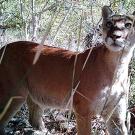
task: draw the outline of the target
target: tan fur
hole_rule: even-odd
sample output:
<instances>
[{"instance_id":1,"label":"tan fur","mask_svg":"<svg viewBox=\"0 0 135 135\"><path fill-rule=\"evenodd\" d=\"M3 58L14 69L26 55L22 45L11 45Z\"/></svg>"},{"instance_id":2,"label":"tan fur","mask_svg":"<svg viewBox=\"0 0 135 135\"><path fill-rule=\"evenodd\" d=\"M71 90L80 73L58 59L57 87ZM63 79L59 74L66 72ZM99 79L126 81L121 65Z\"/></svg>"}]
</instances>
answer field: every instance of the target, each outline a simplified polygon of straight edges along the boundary
<instances>
[{"instance_id":1,"label":"tan fur","mask_svg":"<svg viewBox=\"0 0 135 135\"><path fill-rule=\"evenodd\" d=\"M108 132L112 135L116 134L113 128L112 120L116 122L122 131L118 134L127 135L127 131L124 123L126 110L128 88L127 84L128 72L128 65L130 61L132 54L135 42L132 37L134 28L126 30L128 35L124 37L126 41L124 46L116 43L115 46L112 44L113 49L109 47L106 43L100 46L93 49L90 56L87 61L84 70L82 71L85 61L91 49L89 49L83 52L78 54L67 50L46 46L42 48L40 57L35 65L32 65L35 54L39 48L38 44L26 41L21 41L12 43L7 45L7 48L0 67L0 124L1 134L5 133L2 131L3 127L15 113L24 102L27 99L30 116L29 120L32 126L38 129L42 129L44 128L41 117L42 113L42 108L48 107L61 108L65 108L71 96L72 90L72 84L74 89L80 80L80 82L76 91L73 97L73 108L76 116L77 126L77 131L78 135L90 135L91 130L90 127L92 117L97 114L102 115L104 119L107 123ZM110 36L108 34L109 29L104 26L107 20L108 16L108 7L104 7L102 12L104 20L103 21L103 34L105 39ZM75 64L75 70L74 70L74 63L77 56L76 66ZM74 80L73 79L73 70L75 71ZM1 48L0 55L3 51L3 48ZM115 19L116 23L119 19ZM116 107L115 111L113 109Z\"/></svg>"}]
</instances>

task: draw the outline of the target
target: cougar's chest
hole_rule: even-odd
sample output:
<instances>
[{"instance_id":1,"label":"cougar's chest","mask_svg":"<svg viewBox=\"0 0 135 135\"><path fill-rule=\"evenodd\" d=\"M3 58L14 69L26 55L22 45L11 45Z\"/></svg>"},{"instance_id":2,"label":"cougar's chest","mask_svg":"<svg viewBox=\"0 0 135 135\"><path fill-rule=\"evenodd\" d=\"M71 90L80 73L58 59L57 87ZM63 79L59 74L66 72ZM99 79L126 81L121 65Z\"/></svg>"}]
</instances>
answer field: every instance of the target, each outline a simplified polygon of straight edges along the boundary
<instances>
[{"instance_id":1,"label":"cougar's chest","mask_svg":"<svg viewBox=\"0 0 135 135\"><path fill-rule=\"evenodd\" d=\"M120 100L126 97L128 93L128 87L129 89L128 83L126 78L125 80L121 82L122 81L117 81L111 86L105 86L96 97L94 101L90 107L91 109L94 113L95 114L101 115L102 112L102 114L111 112L115 107L119 104Z\"/></svg>"}]
</instances>

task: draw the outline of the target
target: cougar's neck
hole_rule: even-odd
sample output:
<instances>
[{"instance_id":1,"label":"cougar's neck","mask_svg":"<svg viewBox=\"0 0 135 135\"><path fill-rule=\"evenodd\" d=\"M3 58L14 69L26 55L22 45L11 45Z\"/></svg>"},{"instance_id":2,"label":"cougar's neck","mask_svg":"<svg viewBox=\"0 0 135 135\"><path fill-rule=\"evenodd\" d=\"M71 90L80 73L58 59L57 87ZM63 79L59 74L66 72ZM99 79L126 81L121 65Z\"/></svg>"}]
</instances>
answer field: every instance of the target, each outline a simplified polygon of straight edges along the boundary
<instances>
[{"instance_id":1,"label":"cougar's neck","mask_svg":"<svg viewBox=\"0 0 135 135\"><path fill-rule=\"evenodd\" d=\"M100 76L101 75L105 74L112 77L113 77L114 73L116 72L118 76L122 74L128 73L128 66L132 56L133 50L133 49L128 52L121 51L117 52L111 51L108 49L103 45L102 46L96 47L93 49L86 64L86 70L89 70L93 72L98 72ZM89 49L84 52L80 54L82 62L83 64L86 59L88 55L91 50Z\"/></svg>"},{"instance_id":2,"label":"cougar's neck","mask_svg":"<svg viewBox=\"0 0 135 135\"><path fill-rule=\"evenodd\" d=\"M111 51L106 48L106 53L104 55L104 60L107 66L108 66L108 70L110 70L110 72L114 73L114 77L120 80L122 80L126 77L127 79L128 75L128 68L130 61L132 57L133 51L133 49L129 49L131 50L125 52L123 49L123 51L115 52Z\"/></svg>"}]
</instances>

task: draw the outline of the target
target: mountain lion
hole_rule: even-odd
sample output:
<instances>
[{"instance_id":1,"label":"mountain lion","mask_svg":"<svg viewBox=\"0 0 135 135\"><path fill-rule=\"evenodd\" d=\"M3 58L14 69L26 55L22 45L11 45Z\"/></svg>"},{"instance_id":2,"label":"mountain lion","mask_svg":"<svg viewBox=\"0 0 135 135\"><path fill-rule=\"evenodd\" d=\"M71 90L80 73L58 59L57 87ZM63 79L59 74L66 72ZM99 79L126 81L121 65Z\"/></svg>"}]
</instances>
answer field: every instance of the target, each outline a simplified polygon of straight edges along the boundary
<instances>
[{"instance_id":1,"label":"mountain lion","mask_svg":"<svg viewBox=\"0 0 135 135\"><path fill-rule=\"evenodd\" d=\"M102 33L104 41L104 44L93 49L89 49L81 53L76 53L66 50L54 47L44 46L41 48L39 44L26 41L20 41L8 44L1 64L0 65L0 131L1 135L4 134L3 128L27 99L29 111L29 121L33 127L42 130L44 127L41 117L44 108L48 107L61 108L68 106L69 101L73 96L73 109L76 115L77 129L77 135L91 135L91 130L90 126L92 117L97 114L102 115L107 125L108 134L113 135L127 135L127 129L125 125L128 93L129 86L128 81L128 66L131 59L135 43L135 32L134 34L135 26L134 20L135 18L135 14L127 16L128 15L115 15L109 7L105 6L102 9L102 16L103 20L102 25ZM32 64L35 54L40 49L41 54L36 64ZM4 47L0 51L0 55L2 55Z\"/></svg>"}]
</instances>

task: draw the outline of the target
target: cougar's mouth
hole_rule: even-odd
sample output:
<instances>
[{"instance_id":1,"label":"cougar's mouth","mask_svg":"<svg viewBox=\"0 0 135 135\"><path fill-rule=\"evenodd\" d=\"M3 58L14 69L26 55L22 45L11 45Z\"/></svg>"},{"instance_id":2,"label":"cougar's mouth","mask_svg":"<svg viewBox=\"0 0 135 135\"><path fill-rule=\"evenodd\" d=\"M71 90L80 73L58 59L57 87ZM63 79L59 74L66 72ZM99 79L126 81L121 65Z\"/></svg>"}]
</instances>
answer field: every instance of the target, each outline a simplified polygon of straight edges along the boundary
<instances>
[{"instance_id":1,"label":"cougar's mouth","mask_svg":"<svg viewBox=\"0 0 135 135\"><path fill-rule=\"evenodd\" d=\"M124 39L123 41L115 40L113 44L112 45L116 47L124 47Z\"/></svg>"},{"instance_id":2,"label":"cougar's mouth","mask_svg":"<svg viewBox=\"0 0 135 135\"><path fill-rule=\"evenodd\" d=\"M125 40L121 38L117 39L112 39L111 37L107 37L105 41L106 47L114 51L118 51L122 50L122 49L124 46L124 42Z\"/></svg>"}]
</instances>

